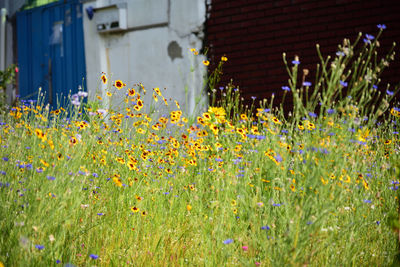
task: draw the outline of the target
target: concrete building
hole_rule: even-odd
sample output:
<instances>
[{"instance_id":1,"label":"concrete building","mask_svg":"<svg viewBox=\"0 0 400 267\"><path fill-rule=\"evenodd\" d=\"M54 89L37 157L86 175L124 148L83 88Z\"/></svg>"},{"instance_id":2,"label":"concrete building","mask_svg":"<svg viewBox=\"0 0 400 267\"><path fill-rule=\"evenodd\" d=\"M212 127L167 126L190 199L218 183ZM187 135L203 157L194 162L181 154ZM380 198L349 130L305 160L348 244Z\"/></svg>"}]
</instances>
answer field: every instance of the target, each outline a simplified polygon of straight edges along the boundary
<instances>
[{"instance_id":1,"label":"concrete building","mask_svg":"<svg viewBox=\"0 0 400 267\"><path fill-rule=\"evenodd\" d=\"M83 0L80 13L76 16L83 17L83 27L86 73L86 88L89 93L89 98L93 100L98 94L106 100L106 87L99 82L102 72L106 73L110 81L121 80L129 87L141 82L149 93L144 98L145 102L151 98L152 88L159 87L167 100L171 98L179 101L182 109L190 113L197 109L207 105L207 98L205 93L203 81L206 69L202 62L206 58L201 55L195 56L190 51L191 47L201 51L203 46L204 28L206 17L206 5L204 0ZM15 21L16 13L23 5L28 5L31 1L15 1L1 0L0 7L6 8L8 13L6 55L6 65L18 62L17 43L15 29L16 25ZM105 103L106 107L112 106L116 108L122 100L124 90L119 90L111 103ZM66 14L61 24L66 29L69 9L65 9ZM53 5L69 3L69 1L53 1ZM17 94L9 92L9 101ZM78 88L67 88L73 92ZM108 28L100 29L100 24ZM47 58L42 65L47 65ZM42 39L52 38L50 35ZM58 27L62 33L63 27ZM44 40L43 45L49 45ZM52 82L44 82L45 85ZM53 81L53 87L57 86ZM54 26L49 24L50 28Z\"/></svg>"},{"instance_id":2,"label":"concrete building","mask_svg":"<svg viewBox=\"0 0 400 267\"><path fill-rule=\"evenodd\" d=\"M178 100L184 110L192 112L196 105L196 99L205 105L207 98L203 89L203 80L205 73L205 68L201 61L206 59L202 56L195 56L190 52L190 48L202 49L204 34L204 25L206 18L206 6L204 0L97 0L84 2L83 9L89 12L93 11L93 17L84 16L85 53L87 70L87 85L91 97L95 96L93 92L97 89L101 72L105 72L113 80L120 79L129 87L136 83L142 83L150 94L146 94L145 101L151 99L151 91L153 87L168 88L162 94L168 99ZM114 16L119 17L120 21L116 29L111 27L111 20L115 20ZM120 98L116 98L111 105L115 106ZM99 90L104 94L105 90ZM106 99L105 94L102 99Z\"/></svg>"}]
</instances>

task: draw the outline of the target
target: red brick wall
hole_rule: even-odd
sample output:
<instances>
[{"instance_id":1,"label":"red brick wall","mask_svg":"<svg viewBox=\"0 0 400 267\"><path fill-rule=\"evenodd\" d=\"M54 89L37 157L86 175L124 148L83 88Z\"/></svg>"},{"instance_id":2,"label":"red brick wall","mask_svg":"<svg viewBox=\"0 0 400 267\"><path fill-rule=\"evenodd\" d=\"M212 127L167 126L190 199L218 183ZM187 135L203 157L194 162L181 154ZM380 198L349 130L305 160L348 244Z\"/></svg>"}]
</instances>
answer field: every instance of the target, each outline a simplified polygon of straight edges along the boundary
<instances>
[{"instance_id":1,"label":"red brick wall","mask_svg":"<svg viewBox=\"0 0 400 267\"><path fill-rule=\"evenodd\" d=\"M388 51L394 40L400 46L400 1L366 0L357 1L341 0L212 0L208 10L209 16L206 25L206 32L207 36L206 45L209 49L209 57L211 62L219 61L220 57L225 54L229 59L224 66L224 73L221 85L226 84L231 78L239 86L244 97L249 100L251 95L259 98L270 97L273 92L278 96L282 93L281 86L286 85L288 77L282 58L282 53L286 51L288 62L292 61L294 55L299 55L301 63L300 67L310 69L309 80L313 83L315 66L319 61L315 47L316 42L320 44L323 55L334 55L337 50L337 45L341 43L344 37L354 41L359 32L375 35L378 33L377 24L386 24L387 28L380 39L381 46L380 51ZM396 57L394 62L384 74L383 81L397 84L400 80L400 58ZM397 46L395 51L400 51ZM384 87L382 82L379 87Z\"/></svg>"}]
</instances>

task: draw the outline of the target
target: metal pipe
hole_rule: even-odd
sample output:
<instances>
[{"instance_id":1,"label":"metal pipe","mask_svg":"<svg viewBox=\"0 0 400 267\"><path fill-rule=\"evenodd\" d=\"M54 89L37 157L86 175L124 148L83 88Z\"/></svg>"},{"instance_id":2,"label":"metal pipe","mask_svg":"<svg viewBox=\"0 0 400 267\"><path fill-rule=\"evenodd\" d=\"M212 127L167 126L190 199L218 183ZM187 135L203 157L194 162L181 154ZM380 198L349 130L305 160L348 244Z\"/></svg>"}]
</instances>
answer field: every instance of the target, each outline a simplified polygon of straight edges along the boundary
<instances>
[{"instance_id":1,"label":"metal pipe","mask_svg":"<svg viewBox=\"0 0 400 267\"><path fill-rule=\"evenodd\" d=\"M0 25L0 70L4 70L5 69L6 59L6 27L7 17L6 19L7 14L7 10L6 8L2 8L0 14L1 12Z\"/></svg>"}]
</instances>

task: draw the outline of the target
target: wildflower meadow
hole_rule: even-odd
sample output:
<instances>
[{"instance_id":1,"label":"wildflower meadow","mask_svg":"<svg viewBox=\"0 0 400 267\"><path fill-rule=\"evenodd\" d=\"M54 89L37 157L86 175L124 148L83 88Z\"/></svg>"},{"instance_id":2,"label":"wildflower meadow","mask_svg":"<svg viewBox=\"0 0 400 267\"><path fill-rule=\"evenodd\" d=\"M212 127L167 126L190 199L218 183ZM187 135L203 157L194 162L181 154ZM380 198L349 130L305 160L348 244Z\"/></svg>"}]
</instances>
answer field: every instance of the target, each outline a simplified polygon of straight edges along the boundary
<instances>
[{"instance_id":1,"label":"wildflower meadow","mask_svg":"<svg viewBox=\"0 0 400 267\"><path fill-rule=\"evenodd\" d=\"M58 107L50 107L43 102L43 94L36 100L21 100L1 116L0 131L0 266L289 266L388 266L398 264L399 246L399 228L400 146L399 139L400 105L395 99L399 87L382 84L379 76L395 57L392 49L384 56L378 55L379 38L387 26L379 24L376 35L360 35L353 41L345 39L334 55L325 57L317 50L321 60L312 79L297 57L292 60L283 57L290 78L278 89L284 96L279 104L273 98L260 100L253 98L253 104L246 107L241 100L240 89L231 84L212 90L218 85L218 74L229 57L222 57L216 69L205 78L205 84L210 92L209 106L198 105L197 114L188 114L176 101L163 97L164 89L146 88L144 84L127 85L115 75L99 74L99 92L90 101L84 87ZM116 108L108 105L116 93L124 96ZM195 58L198 52L193 48L190 53Z\"/></svg>"}]
</instances>

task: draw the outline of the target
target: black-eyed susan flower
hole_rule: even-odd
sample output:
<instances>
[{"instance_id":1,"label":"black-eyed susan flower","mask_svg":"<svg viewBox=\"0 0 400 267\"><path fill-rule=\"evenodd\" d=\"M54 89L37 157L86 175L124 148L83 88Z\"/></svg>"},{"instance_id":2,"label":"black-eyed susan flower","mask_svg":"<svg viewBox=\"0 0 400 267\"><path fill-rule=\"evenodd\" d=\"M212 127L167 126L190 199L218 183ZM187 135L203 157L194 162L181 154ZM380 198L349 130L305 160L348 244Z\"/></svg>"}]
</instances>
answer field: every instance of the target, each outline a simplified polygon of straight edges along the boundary
<instances>
[{"instance_id":1,"label":"black-eyed susan flower","mask_svg":"<svg viewBox=\"0 0 400 267\"><path fill-rule=\"evenodd\" d=\"M123 87L127 85L125 84L120 80L116 80L114 84L115 87L119 90L123 88Z\"/></svg>"},{"instance_id":2,"label":"black-eyed susan flower","mask_svg":"<svg viewBox=\"0 0 400 267\"><path fill-rule=\"evenodd\" d=\"M131 207L131 211L135 213L139 212L140 210L138 207L134 206L135 207Z\"/></svg>"},{"instance_id":3,"label":"black-eyed susan flower","mask_svg":"<svg viewBox=\"0 0 400 267\"><path fill-rule=\"evenodd\" d=\"M103 84L107 84L107 78L105 74L104 73L101 77L101 79L103 83Z\"/></svg>"},{"instance_id":4,"label":"black-eyed susan flower","mask_svg":"<svg viewBox=\"0 0 400 267\"><path fill-rule=\"evenodd\" d=\"M203 60L202 63L206 66L207 66L211 63L207 60Z\"/></svg>"},{"instance_id":5,"label":"black-eyed susan flower","mask_svg":"<svg viewBox=\"0 0 400 267\"><path fill-rule=\"evenodd\" d=\"M134 88L129 88L128 91L128 96L132 97L135 96L136 92Z\"/></svg>"},{"instance_id":6,"label":"black-eyed susan flower","mask_svg":"<svg viewBox=\"0 0 400 267\"><path fill-rule=\"evenodd\" d=\"M154 90L154 91L157 95L162 96L160 89L157 87L152 89Z\"/></svg>"}]
</instances>

